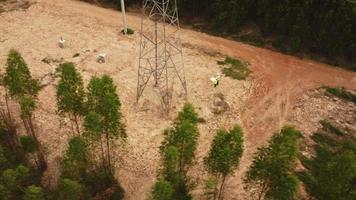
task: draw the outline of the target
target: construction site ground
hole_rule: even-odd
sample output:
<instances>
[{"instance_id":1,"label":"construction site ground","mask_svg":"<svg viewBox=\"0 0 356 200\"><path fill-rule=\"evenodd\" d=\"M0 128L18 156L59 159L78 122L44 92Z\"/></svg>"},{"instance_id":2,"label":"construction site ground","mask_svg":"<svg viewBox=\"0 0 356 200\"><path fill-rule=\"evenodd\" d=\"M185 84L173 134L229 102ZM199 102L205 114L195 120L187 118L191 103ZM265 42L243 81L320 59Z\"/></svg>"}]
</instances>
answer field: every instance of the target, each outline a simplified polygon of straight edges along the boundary
<instances>
[{"instance_id":1,"label":"construction site ground","mask_svg":"<svg viewBox=\"0 0 356 200\"><path fill-rule=\"evenodd\" d=\"M175 90L172 110L168 117L163 114L156 89L150 84L137 105L136 94L141 18L138 14L128 13L128 25L135 30L135 34L126 36L121 34L122 26L122 16L120 12L73 0L36 0L30 2L29 7L22 8L0 13L0 71L4 72L7 55L10 49L16 49L23 55L34 77L40 79L45 86L40 92L38 109L35 114L36 127L40 140L46 148L49 166L43 181L50 187L56 185L60 172L59 164L66 148L70 130L66 122L56 114L56 80L52 75L60 62L66 61L76 63L86 85L91 77L107 74L113 78L122 104L122 109L128 137L125 144L119 143L115 150L116 164L116 176L126 191L126 199L135 200L146 200L158 175L160 164L159 146L163 138L163 130L168 127L186 100L179 87ZM243 187L242 180L258 147L264 145L275 131L285 124L292 123L305 134L310 134L319 127L318 121L335 112L339 101L324 102L323 98L313 98L309 101L311 92L322 86L343 87L356 91L356 73L306 59L302 59L261 48L182 28L181 35L184 54L185 70L188 88L187 100L194 105L200 117L204 118L207 122L199 125L200 136L198 148L196 152L196 162L190 170L190 176L196 185L192 193L197 200L201 198L207 173L203 165L203 159L208 151L215 132L221 128L230 128L236 124L242 125L244 132L244 152L239 169L226 181L225 199L250 199ZM220 84L215 89L209 79L222 70L216 61L223 60L227 55L250 63L251 75L245 82L222 77ZM214 114L214 94L222 93L229 107L223 114ZM100 53L107 53L107 62L102 64L95 62ZM58 47L58 41L61 36L66 40L66 47L62 49ZM351 109L351 117L356 111L355 104L350 104L347 108ZM23 127L18 119L18 124L23 133ZM349 125L356 126L352 120ZM13 107L16 111L17 107L14 102ZM79 56L73 57L78 52Z\"/></svg>"}]
</instances>

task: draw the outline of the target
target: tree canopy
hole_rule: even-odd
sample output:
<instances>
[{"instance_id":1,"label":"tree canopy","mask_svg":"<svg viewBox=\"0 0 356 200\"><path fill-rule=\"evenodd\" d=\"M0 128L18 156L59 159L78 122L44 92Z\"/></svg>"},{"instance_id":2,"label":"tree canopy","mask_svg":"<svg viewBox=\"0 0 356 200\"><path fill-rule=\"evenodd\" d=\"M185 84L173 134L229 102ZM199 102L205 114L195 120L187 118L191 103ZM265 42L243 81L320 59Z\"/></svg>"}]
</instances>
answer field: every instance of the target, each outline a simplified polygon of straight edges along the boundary
<instances>
[{"instance_id":1,"label":"tree canopy","mask_svg":"<svg viewBox=\"0 0 356 200\"><path fill-rule=\"evenodd\" d=\"M297 191L298 179L296 175L294 175L295 166L299 150L298 143L298 139L301 137L300 132L291 126L284 126L280 132L274 134L274 136L269 141L267 146L259 148L254 158L253 162L248 171L245 178L245 187L250 189L254 187L258 189L258 199L264 198L265 199L278 200L276 199L285 200L291 200L295 198Z\"/></svg>"}]
</instances>

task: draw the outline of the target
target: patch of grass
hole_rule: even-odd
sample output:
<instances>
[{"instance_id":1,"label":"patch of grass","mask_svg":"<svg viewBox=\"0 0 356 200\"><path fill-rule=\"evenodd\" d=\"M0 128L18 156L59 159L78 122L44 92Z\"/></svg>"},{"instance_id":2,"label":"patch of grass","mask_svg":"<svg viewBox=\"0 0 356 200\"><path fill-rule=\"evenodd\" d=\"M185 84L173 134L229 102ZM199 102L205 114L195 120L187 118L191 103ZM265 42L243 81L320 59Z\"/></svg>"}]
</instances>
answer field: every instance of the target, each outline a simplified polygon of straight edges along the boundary
<instances>
[{"instance_id":1,"label":"patch of grass","mask_svg":"<svg viewBox=\"0 0 356 200\"><path fill-rule=\"evenodd\" d=\"M248 67L248 63L235 59L228 57L226 57L224 61L218 61L217 63L220 65L227 66L222 69L222 73L227 76L234 79L241 80L246 80L251 72L249 68Z\"/></svg>"},{"instance_id":2,"label":"patch of grass","mask_svg":"<svg viewBox=\"0 0 356 200\"><path fill-rule=\"evenodd\" d=\"M3 8L0 4L0 13L5 12L5 8L4 10ZM0 1L1 3L1 0Z\"/></svg>"},{"instance_id":3,"label":"patch of grass","mask_svg":"<svg viewBox=\"0 0 356 200\"><path fill-rule=\"evenodd\" d=\"M336 88L326 87L326 92L327 94L331 94L335 96L343 99L349 101L356 103L356 94L354 93L352 93L348 91L344 88Z\"/></svg>"}]
</instances>

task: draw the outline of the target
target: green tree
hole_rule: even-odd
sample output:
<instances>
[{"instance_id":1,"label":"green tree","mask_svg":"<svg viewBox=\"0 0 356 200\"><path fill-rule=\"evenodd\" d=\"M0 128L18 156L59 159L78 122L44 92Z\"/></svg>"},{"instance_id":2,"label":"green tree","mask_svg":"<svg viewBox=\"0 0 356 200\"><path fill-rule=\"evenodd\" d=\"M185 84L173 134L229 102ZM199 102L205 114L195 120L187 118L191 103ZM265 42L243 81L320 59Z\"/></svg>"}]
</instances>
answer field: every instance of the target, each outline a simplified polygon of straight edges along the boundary
<instances>
[{"instance_id":1,"label":"green tree","mask_svg":"<svg viewBox=\"0 0 356 200\"><path fill-rule=\"evenodd\" d=\"M197 145L197 140L199 136L197 125L199 119L192 105L187 102L179 113L177 117L174 121L172 127L164 131L164 140L160 147L163 165L162 170L162 178L161 182L164 181L169 182L172 188L171 200L187 200L192 198L189 192L190 188L189 179L187 176L187 172L193 163L195 156L195 152ZM155 191L157 192L158 188L153 188L152 197L156 196ZM162 183L157 183L156 187L161 186Z\"/></svg>"},{"instance_id":2,"label":"green tree","mask_svg":"<svg viewBox=\"0 0 356 200\"><path fill-rule=\"evenodd\" d=\"M6 200L10 199L11 195L10 191L4 186L5 185L0 184L0 200Z\"/></svg>"},{"instance_id":3,"label":"green tree","mask_svg":"<svg viewBox=\"0 0 356 200\"><path fill-rule=\"evenodd\" d=\"M19 157L16 155L20 155L19 148L19 143L17 131L17 127L16 127L14 119L11 114L9 103L9 89L8 89L4 79L5 74L0 74L0 86L4 87L5 94L4 96L5 108L1 107L0 108L0 127L5 130L3 130L6 135L4 142L8 144L6 145L9 146L12 152L15 156L13 157ZM9 55L7 63L8 66L11 62L10 57L10 53Z\"/></svg>"},{"instance_id":4,"label":"green tree","mask_svg":"<svg viewBox=\"0 0 356 200\"><path fill-rule=\"evenodd\" d=\"M242 130L239 126L235 126L234 128L229 131L223 130L223 129L218 131L214 139L209 153L207 157L205 157L204 162L208 170L220 183L220 188L215 187L214 199L221 199L221 195L223 191L224 184L227 176L233 173L233 172L239 165L240 161L243 151L243 134Z\"/></svg>"},{"instance_id":5,"label":"green tree","mask_svg":"<svg viewBox=\"0 0 356 200\"><path fill-rule=\"evenodd\" d=\"M74 63L65 63L60 65L60 72L59 77L60 79L57 88L57 94L56 92L58 110L60 114L66 116L71 120L72 124L72 131L78 134L81 132L80 127L82 117L85 113L85 95L82 77L75 67Z\"/></svg>"},{"instance_id":6,"label":"green tree","mask_svg":"<svg viewBox=\"0 0 356 200\"><path fill-rule=\"evenodd\" d=\"M21 144L24 151L28 153L34 153L36 151L37 145L35 140L30 136L21 136L20 139Z\"/></svg>"},{"instance_id":7,"label":"green tree","mask_svg":"<svg viewBox=\"0 0 356 200\"><path fill-rule=\"evenodd\" d=\"M37 148L37 142L33 137L29 136L25 135L27 136L22 136L20 137L20 141L22 148L25 153L31 154L31 155L35 153ZM38 160L35 155L35 157L33 158L38 168L40 168L40 164Z\"/></svg>"},{"instance_id":8,"label":"green tree","mask_svg":"<svg viewBox=\"0 0 356 200\"><path fill-rule=\"evenodd\" d=\"M36 135L34 127L33 118L33 113L36 108L37 97L40 89L38 81L32 78L29 70L27 65L24 60L18 52L14 50L11 50L8 56L6 67L6 72L3 78L3 82L9 93L11 97L15 99L19 103L21 110L21 115L20 115L28 135L30 135L37 143L37 154L41 170L45 170L47 168L47 164L44 157L44 153Z\"/></svg>"},{"instance_id":9,"label":"green tree","mask_svg":"<svg viewBox=\"0 0 356 200\"><path fill-rule=\"evenodd\" d=\"M181 173L185 173L189 167L192 163L195 157L195 152L197 145L197 140L199 136L198 127L197 129L198 118L196 113L192 105L188 103L186 103L183 108L183 110L178 113L178 117L175 120L172 128L165 130L164 134L165 138L160 148L162 153L164 153L167 147L171 146L175 146L178 151L178 171Z\"/></svg>"},{"instance_id":10,"label":"green tree","mask_svg":"<svg viewBox=\"0 0 356 200\"><path fill-rule=\"evenodd\" d=\"M115 139L119 138L126 139L126 134L124 125L122 122L122 115L120 111L121 105L118 95L116 93L116 88L113 83L113 80L109 76L105 75L101 77L93 77L90 81L88 88L88 113L85 118L85 128L88 136L92 139L98 139L101 146L103 165L111 170L111 156L111 145ZM103 142L106 146L105 153L104 151Z\"/></svg>"},{"instance_id":11,"label":"green tree","mask_svg":"<svg viewBox=\"0 0 356 200\"><path fill-rule=\"evenodd\" d=\"M7 166L8 162L7 158L6 157L2 146L0 144L0 173L1 173L3 169Z\"/></svg>"},{"instance_id":12,"label":"green tree","mask_svg":"<svg viewBox=\"0 0 356 200\"><path fill-rule=\"evenodd\" d=\"M4 171L3 172L0 178L2 185L6 187L8 191L15 192L19 192L22 188L23 183L29 176L29 169L26 167L22 165L20 165L15 168L17 169L7 169Z\"/></svg>"},{"instance_id":13,"label":"green tree","mask_svg":"<svg viewBox=\"0 0 356 200\"><path fill-rule=\"evenodd\" d=\"M60 184L59 186L58 193L58 200L80 200L81 198L82 188L81 184L76 181L75 181L68 179L63 179Z\"/></svg>"},{"instance_id":14,"label":"green tree","mask_svg":"<svg viewBox=\"0 0 356 200\"><path fill-rule=\"evenodd\" d=\"M271 140L269 141L268 146L260 148L259 149L254 158L253 162L248 171L244 180L246 189L254 187L259 189L258 199L271 199L276 200L281 199L285 200L290 199L290 200L294 199L297 192L298 178L294 175L294 171L298 152L298 140L300 137L300 132L291 126L284 126L279 133L275 133Z\"/></svg>"},{"instance_id":15,"label":"green tree","mask_svg":"<svg viewBox=\"0 0 356 200\"><path fill-rule=\"evenodd\" d=\"M63 166L62 177L69 178L77 180L82 180L84 177L86 173L87 169L90 164L89 165L88 149L88 145L87 145L85 140L80 136L75 136L69 140L69 146L65 154L65 157L63 162Z\"/></svg>"},{"instance_id":16,"label":"green tree","mask_svg":"<svg viewBox=\"0 0 356 200\"><path fill-rule=\"evenodd\" d=\"M45 200L45 196L42 188L41 187L37 187L33 185L31 186L29 186L25 191L25 193L23 199L26 200Z\"/></svg>"},{"instance_id":17,"label":"green tree","mask_svg":"<svg viewBox=\"0 0 356 200\"><path fill-rule=\"evenodd\" d=\"M154 200L170 200L172 199L173 189L171 183L167 181L163 180L161 180L156 183L153 188L152 195L151 199Z\"/></svg>"},{"instance_id":18,"label":"green tree","mask_svg":"<svg viewBox=\"0 0 356 200\"><path fill-rule=\"evenodd\" d=\"M302 155L300 160L304 167L304 170L298 173L299 177L303 181L308 193L313 199L322 200L352 200L356 198L356 139L353 137L351 132L345 132L334 125L337 123L331 123L323 120L322 124L323 128L312 135L312 138L315 143L311 148L313 148L315 152L311 158L307 158Z\"/></svg>"}]
</instances>

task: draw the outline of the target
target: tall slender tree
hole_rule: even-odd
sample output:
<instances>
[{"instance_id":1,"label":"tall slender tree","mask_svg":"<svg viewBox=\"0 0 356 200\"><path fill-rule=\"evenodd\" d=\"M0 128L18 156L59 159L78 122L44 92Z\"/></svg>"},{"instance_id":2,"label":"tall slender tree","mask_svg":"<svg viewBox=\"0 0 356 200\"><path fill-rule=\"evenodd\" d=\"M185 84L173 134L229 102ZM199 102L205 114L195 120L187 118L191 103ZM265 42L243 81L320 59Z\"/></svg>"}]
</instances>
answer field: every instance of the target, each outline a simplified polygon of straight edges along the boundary
<instances>
[{"instance_id":1,"label":"tall slender tree","mask_svg":"<svg viewBox=\"0 0 356 200\"><path fill-rule=\"evenodd\" d=\"M5 132L7 137L6 138L7 146L9 146L11 150L15 155L20 155L21 153L19 154L19 142L16 125L14 120L11 114L9 103L9 91L6 85L4 78L4 74L0 74L0 86L4 87L4 104L5 102L5 106L0 108L0 126L2 129L6 129ZM12 60L11 62L10 53L7 60L7 65L11 64Z\"/></svg>"},{"instance_id":2,"label":"tall slender tree","mask_svg":"<svg viewBox=\"0 0 356 200\"><path fill-rule=\"evenodd\" d=\"M38 145L37 151L38 159L40 163L40 169L44 171L47 167L47 165L42 147L37 137L33 121L33 114L36 107L38 93L40 89L38 81L35 79L33 79L27 65L24 60L21 56L20 53L14 50L11 50L8 56L6 68L6 72L3 78L3 82L11 97L20 104L21 112L21 118L26 129L28 135L32 136L36 141Z\"/></svg>"},{"instance_id":3,"label":"tall slender tree","mask_svg":"<svg viewBox=\"0 0 356 200\"><path fill-rule=\"evenodd\" d=\"M60 65L59 71L60 73L59 77L60 77L59 83L57 87L57 94L56 92L57 100L58 112L62 115L67 117L71 120L72 124L72 131L78 133L76 134L81 134L81 129L80 125L83 117L85 113L85 93L82 78L80 74L76 69L74 63L65 63Z\"/></svg>"},{"instance_id":4,"label":"tall slender tree","mask_svg":"<svg viewBox=\"0 0 356 200\"><path fill-rule=\"evenodd\" d=\"M197 145L197 141L199 134L197 126L198 121L198 117L192 105L188 103L183 106L183 110L179 112L177 117L174 121L172 127L164 131L165 138L160 147L162 158L163 167L162 168L161 181L157 183L153 189L152 194L153 199L159 199L186 200L192 199L190 192L189 179L187 175L189 168L193 163L195 156L195 152Z\"/></svg>"},{"instance_id":5,"label":"tall slender tree","mask_svg":"<svg viewBox=\"0 0 356 200\"><path fill-rule=\"evenodd\" d=\"M233 173L233 172L239 165L240 161L243 151L243 133L241 127L236 126L229 131L222 129L218 131L214 139L209 153L207 157L205 157L204 162L208 170L215 178L220 184L219 189L217 183L214 192L214 199L221 199L225 182L227 176Z\"/></svg>"},{"instance_id":6,"label":"tall slender tree","mask_svg":"<svg viewBox=\"0 0 356 200\"><path fill-rule=\"evenodd\" d=\"M88 88L88 112L85 118L85 127L87 134L86 135L92 138L99 140L101 148L102 154L103 165L111 171L112 163L111 146L114 140L118 138L125 139L126 137L125 127L122 122L121 105L118 95L116 93L116 86L114 86L113 81L109 76L105 75L101 77L93 77L90 81ZM105 149L103 148L105 143Z\"/></svg>"},{"instance_id":7,"label":"tall slender tree","mask_svg":"<svg viewBox=\"0 0 356 200\"><path fill-rule=\"evenodd\" d=\"M258 199L289 200L295 199L297 191L298 179L296 175L294 175L295 166L298 152L298 140L300 137L300 132L291 126L284 126L279 133L275 133L271 140L269 142L267 147L263 147L259 149L254 158L253 162L248 171L244 180L246 189L249 188L254 187L258 189Z\"/></svg>"}]
</instances>

